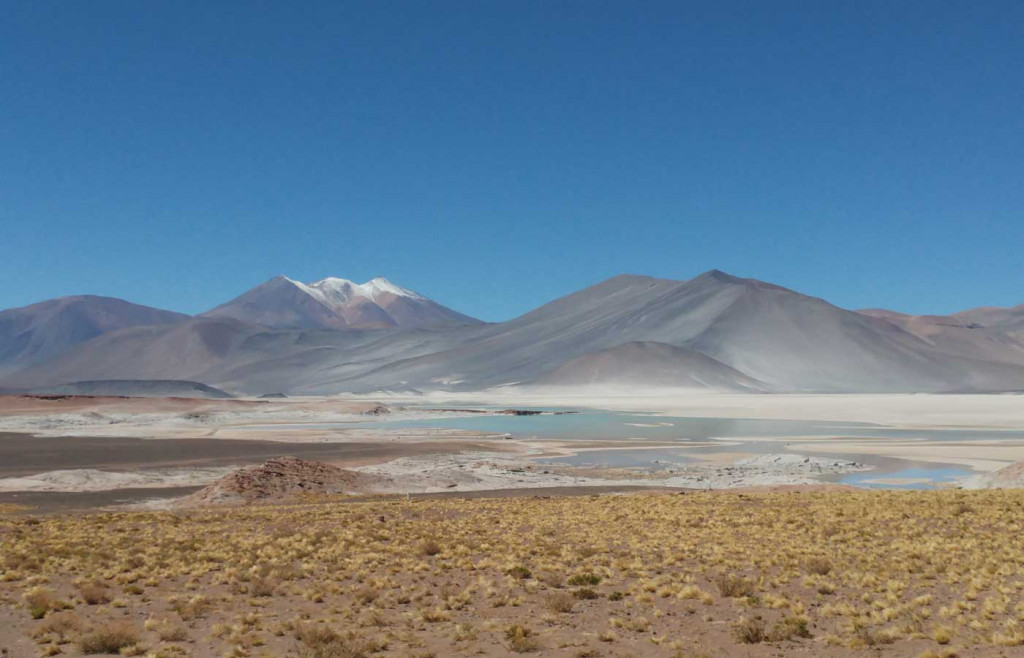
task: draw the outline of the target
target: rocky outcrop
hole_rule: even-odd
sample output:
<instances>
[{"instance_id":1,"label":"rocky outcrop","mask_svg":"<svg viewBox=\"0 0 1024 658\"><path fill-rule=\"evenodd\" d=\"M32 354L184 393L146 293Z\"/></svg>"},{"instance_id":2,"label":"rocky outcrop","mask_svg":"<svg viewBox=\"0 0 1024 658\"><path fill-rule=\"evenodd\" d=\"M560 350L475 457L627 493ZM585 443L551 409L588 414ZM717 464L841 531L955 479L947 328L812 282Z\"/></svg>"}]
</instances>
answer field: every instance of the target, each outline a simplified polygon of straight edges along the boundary
<instances>
[{"instance_id":1,"label":"rocky outcrop","mask_svg":"<svg viewBox=\"0 0 1024 658\"><path fill-rule=\"evenodd\" d=\"M994 472L977 476L970 480L965 484L965 488L978 489L999 489L1024 488L1024 461L1011 464Z\"/></svg>"},{"instance_id":2,"label":"rocky outcrop","mask_svg":"<svg viewBox=\"0 0 1024 658\"><path fill-rule=\"evenodd\" d=\"M283 501L301 494L364 493L370 490L380 477L347 470L322 462L306 460L294 457L282 457L269 460L261 465L240 468L201 490L181 500L182 506L237 505L258 502L270 502Z\"/></svg>"}]
</instances>

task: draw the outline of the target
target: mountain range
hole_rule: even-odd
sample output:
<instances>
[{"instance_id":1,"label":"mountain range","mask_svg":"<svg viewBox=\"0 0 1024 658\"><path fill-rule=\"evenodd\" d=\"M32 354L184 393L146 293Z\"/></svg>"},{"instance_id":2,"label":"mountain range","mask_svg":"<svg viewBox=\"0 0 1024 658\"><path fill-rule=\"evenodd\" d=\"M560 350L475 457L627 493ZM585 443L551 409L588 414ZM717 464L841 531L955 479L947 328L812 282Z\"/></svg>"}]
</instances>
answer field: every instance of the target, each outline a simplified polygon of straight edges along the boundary
<instances>
[{"instance_id":1,"label":"mountain range","mask_svg":"<svg viewBox=\"0 0 1024 658\"><path fill-rule=\"evenodd\" d=\"M362 284L334 277L306 284L280 275L205 313L189 316L104 297L68 297L0 312L0 390L46 390L77 382L170 380L196 382L239 394L452 390L471 390L502 386L672 387L743 392L1003 392L1024 390L1024 307L975 309L948 316L913 316L883 309L848 310L786 288L713 270L685 282L624 274L556 300L508 322L485 324L380 277Z\"/></svg>"}]
</instances>

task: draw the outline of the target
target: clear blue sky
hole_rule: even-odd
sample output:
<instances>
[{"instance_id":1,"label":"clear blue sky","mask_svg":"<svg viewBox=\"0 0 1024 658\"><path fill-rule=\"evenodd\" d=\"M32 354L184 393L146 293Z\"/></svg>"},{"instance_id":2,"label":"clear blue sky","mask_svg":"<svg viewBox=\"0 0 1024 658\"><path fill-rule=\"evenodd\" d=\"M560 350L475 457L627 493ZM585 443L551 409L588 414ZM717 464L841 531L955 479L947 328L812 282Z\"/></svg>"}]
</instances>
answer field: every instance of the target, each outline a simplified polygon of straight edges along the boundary
<instances>
[{"instance_id":1,"label":"clear blue sky","mask_svg":"<svg viewBox=\"0 0 1024 658\"><path fill-rule=\"evenodd\" d=\"M484 320L503 320L622 271L685 279L711 268L768 280L850 307L885 306L912 312L947 312L974 306L1024 303L1024 4L1017 2L722 2L474 1L460 2L140 2L7 0L0 32L0 308L76 293L105 294L185 312L201 312L278 273L308 281L332 274L362 281L380 274Z\"/></svg>"}]
</instances>

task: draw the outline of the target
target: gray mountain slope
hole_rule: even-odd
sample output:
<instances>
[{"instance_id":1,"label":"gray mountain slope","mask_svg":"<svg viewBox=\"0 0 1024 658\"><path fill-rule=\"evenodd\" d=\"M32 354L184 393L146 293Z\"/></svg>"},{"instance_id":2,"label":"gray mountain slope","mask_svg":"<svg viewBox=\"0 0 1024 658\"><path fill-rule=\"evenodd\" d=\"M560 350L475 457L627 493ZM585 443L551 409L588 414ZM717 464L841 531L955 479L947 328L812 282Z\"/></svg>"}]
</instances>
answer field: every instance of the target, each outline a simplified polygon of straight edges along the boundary
<instances>
[{"instance_id":1,"label":"gray mountain slope","mask_svg":"<svg viewBox=\"0 0 1024 658\"><path fill-rule=\"evenodd\" d=\"M233 398L233 396L223 391L198 382L177 380L100 380L96 381L83 381L45 387L32 390L31 393L40 394L143 397L179 397L213 399Z\"/></svg>"},{"instance_id":2,"label":"gray mountain slope","mask_svg":"<svg viewBox=\"0 0 1024 658\"><path fill-rule=\"evenodd\" d=\"M927 315L916 316L880 309L867 309L858 312L866 315L885 319L920 338L940 351L976 360L1024 365L1024 334L1015 330L1013 313L1005 313L1014 309L985 309L995 315L998 310L1001 322L980 323L980 314L969 312L947 316Z\"/></svg>"},{"instance_id":3,"label":"gray mountain slope","mask_svg":"<svg viewBox=\"0 0 1024 658\"><path fill-rule=\"evenodd\" d=\"M53 358L86 341L108 332L127 327L176 323L189 319L187 315L136 304L110 297L82 295L59 298L0 312L0 374L7 374Z\"/></svg>"},{"instance_id":4,"label":"gray mountain slope","mask_svg":"<svg viewBox=\"0 0 1024 658\"><path fill-rule=\"evenodd\" d=\"M336 384L394 361L447 349L462 342L468 333L479 328L461 327L450 330L351 329L341 330L270 330L265 327L228 318L198 317L177 325L158 327L141 327L110 332L78 347L59 358L27 369L4 381L3 386L23 389L59 384L70 381L125 379L139 380L170 379L198 381L241 393L257 394L269 391L324 393L348 390Z\"/></svg>"},{"instance_id":5,"label":"gray mountain slope","mask_svg":"<svg viewBox=\"0 0 1024 658\"><path fill-rule=\"evenodd\" d=\"M307 328L344 328L348 323L323 303L310 295L285 276L278 276L255 287L235 298L202 314L203 317L216 318L229 318L270 328L284 329Z\"/></svg>"},{"instance_id":6,"label":"gray mountain slope","mask_svg":"<svg viewBox=\"0 0 1024 658\"><path fill-rule=\"evenodd\" d=\"M689 281L674 281L629 275L619 276L550 303L512 321L491 327L476 339L448 351L396 363L346 383L352 388L386 387L396 381L423 387L434 381L465 381L464 387L482 387L533 381L576 356L634 341L654 341L697 350L779 391L870 392L1016 389L1024 379L1024 367L1015 364L950 354L888 321L841 309L821 300L774 285L712 271Z\"/></svg>"},{"instance_id":7,"label":"gray mountain slope","mask_svg":"<svg viewBox=\"0 0 1024 658\"><path fill-rule=\"evenodd\" d=\"M193 318L179 324L128 328L106 333L76 347L60 357L19 372L4 382L18 387L34 388L78 381L103 380L149 380L172 379L210 383L209 376L225 358L229 358L247 337L266 330L261 327L229 319Z\"/></svg>"},{"instance_id":8,"label":"gray mountain slope","mask_svg":"<svg viewBox=\"0 0 1024 658\"><path fill-rule=\"evenodd\" d=\"M738 371L696 351L656 342L637 341L583 355L567 362L532 383L543 386L565 386L574 387L592 385L615 387L672 387L744 392L765 392L764 385Z\"/></svg>"},{"instance_id":9,"label":"gray mountain slope","mask_svg":"<svg viewBox=\"0 0 1024 658\"><path fill-rule=\"evenodd\" d=\"M462 326L449 329L391 329L328 331L318 330L262 333L248 339L233 360L224 363L216 378L208 380L229 389L251 392L271 390L292 393L322 394L366 389L347 384L389 364L447 350L471 339L482 328L473 326ZM389 388L405 390L412 387L407 383L399 380L389 382ZM437 382L430 384L429 388L440 388Z\"/></svg>"},{"instance_id":10,"label":"gray mountain slope","mask_svg":"<svg viewBox=\"0 0 1024 658\"><path fill-rule=\"evenodd\" d=\"M332 329L355 328L441 328L464 325L481 324L478 320L462 314L415 293L401 288L380 277L362 285L342 279L330 278L306 285L283 276L278 276L203 314L204 317L230 318L274 329Z\"/></svg>"},{"instance_id":11,"label":"gray mountain slope","mask_svg":"<svg viewBox=\"0 0 1024 658\"><path fill-rule=\"evenodd\" d=\"M955 314L950 317L955 319L984 327L988 329L1011 333L1024 333L1024 305L1006 308L984 307L973 309Z\"/></svg>"}]
</instances>

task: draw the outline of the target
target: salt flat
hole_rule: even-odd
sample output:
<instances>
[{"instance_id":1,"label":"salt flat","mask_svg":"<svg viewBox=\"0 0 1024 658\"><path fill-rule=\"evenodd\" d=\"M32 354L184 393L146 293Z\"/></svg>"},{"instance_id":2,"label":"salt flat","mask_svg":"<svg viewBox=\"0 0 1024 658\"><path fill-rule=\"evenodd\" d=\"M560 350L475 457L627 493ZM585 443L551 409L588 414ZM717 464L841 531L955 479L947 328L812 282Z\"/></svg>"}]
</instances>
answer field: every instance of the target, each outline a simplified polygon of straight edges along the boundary
<instances>
[{"instance_id":1,"label":"salt flat","mask_svg":"<svg viewBox=\"0 0 1024 658\"><path fill-rule=\"evenodd\" d=\"M567 486L637 485L706 488L799 485L850 482L842 474L886 465L858 482L865 486L932 486L927 474L901 472L926 465L961 469L949 480L966 484L970 477L993 472L1024 458L1024 397L1013 395L851 395L710 394L679 389L616 391L590 388L578 390L522 388L458 394L309 396L275 400L215 400L4 397L0 402L0 429L18 432L20 439L4 439L18 455L30 446L60 439L62 459L13 460L0 486L6 492L93 491L208 485L225 469L254 463L275 455L295 454L388 477L383 493L469 491ZM728 435L683 439L686 419L750 419L821 422L788 434L785 423L771 435ZM591 409L662 416L647 423L624 417L621 437L598 432L592 437L531 436L541 428L585 418ZM486 416L501 408L583 409L582 416ZM670 449L682 466L643 467L642 459L616 460L608 455L660 454ZM493 419L512 432L481 430L460 422ZM796 463L776 459L741 468L742 461L765 455L793 457ZM958 439L930 440L927 432L951 433ZM900 436L913 427L922 430L925 438ZM875 436L857 436L870 422ZM118 458L103 447L118 445Z\"/></svg>"},{"instance_id":2,"label":"salt flat","mask_svg":"<svg viewBox=\"0 0 1024 658\"><path fill-rule=\"evenodd\" d=\"M434 392L424 396L376 395L377 399L396 402L450 404L460 402L500 406L557 406L639 411L682 416L818 420L863 422L905 427L974 427L1024 429L1024 395L1008 394L735 394L679 389L647 389L634 387L629 391L597 387L573 389L563 388L506 387L478 392Z\"/></svg>"}]
</instances>

